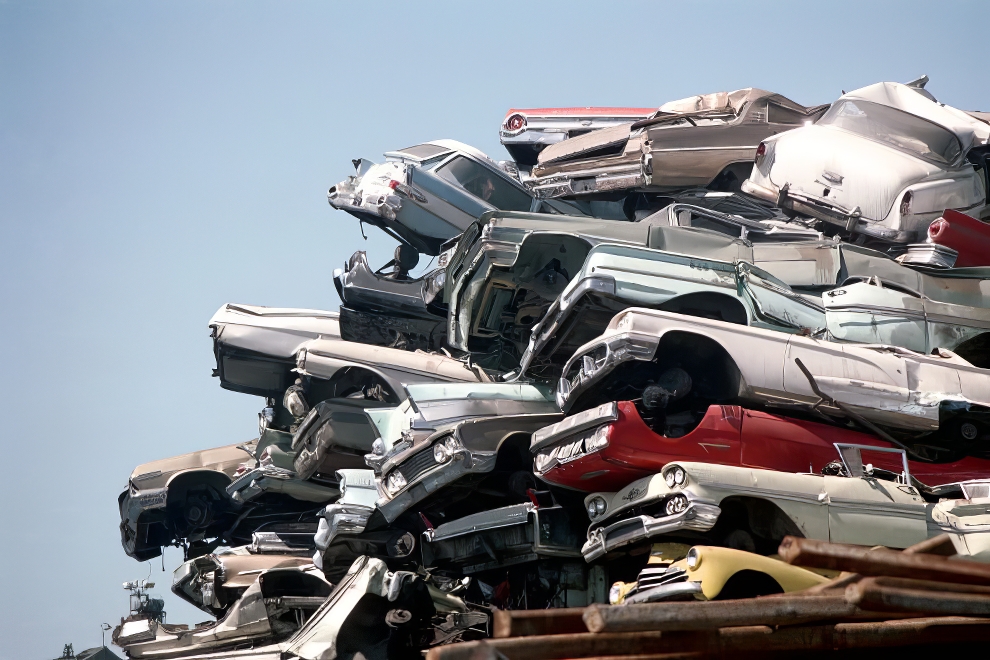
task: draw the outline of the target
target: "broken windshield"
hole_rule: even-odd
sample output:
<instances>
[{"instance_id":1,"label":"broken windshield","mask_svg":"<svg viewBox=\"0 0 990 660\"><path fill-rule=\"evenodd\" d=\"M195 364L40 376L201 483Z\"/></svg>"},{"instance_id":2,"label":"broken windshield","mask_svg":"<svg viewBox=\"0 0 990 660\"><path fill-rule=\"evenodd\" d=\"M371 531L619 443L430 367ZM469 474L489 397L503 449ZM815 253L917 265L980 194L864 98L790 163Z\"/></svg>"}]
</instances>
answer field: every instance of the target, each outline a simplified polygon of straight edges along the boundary
<instances>
[{"instance_id":1,"label":"broken windshield","mask_svg":"<svg viewBox=\"0 0 990 660\"><path fill-rule=\"evenodd\" d=\"M834 104L818 123L822 125L832 125L872 140L880 142L938 164L952 164L962 152L960 142L952 132L930 121L890 107L862 100L845 100Z\"/></svg>"}]
</instances>

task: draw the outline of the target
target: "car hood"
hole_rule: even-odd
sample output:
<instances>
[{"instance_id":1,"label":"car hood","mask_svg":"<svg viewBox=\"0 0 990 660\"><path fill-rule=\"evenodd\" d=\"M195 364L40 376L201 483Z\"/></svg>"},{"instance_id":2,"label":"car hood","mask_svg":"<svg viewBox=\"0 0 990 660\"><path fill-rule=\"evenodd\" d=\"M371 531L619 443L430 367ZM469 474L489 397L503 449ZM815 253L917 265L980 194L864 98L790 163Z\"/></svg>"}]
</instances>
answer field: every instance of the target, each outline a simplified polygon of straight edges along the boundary
<instances>
[{"instance_id":1,"label":"car hood","mask_svg":"<svg viewBox=\"0 0 990 660\"><path fill-rule=\"evenodd\" d=\"M827 199L849 211L858 206L863 218L879 222L888 215L899 194L906 185L920 181L943 170L937 166L892 148L832 126L813 125L786 132L774 138L770 179L778 189L789 183L791 192L799 192L819 198L824 197L824 190L829 189Z\"/></svg>"},{"instance_id":2,"label":"car hood","mask_svg":"<svg viewBox=\"0 0 990 660\"><path fill-rule=\"evenodd\" d=\"M540 152L538 159L538 165L547 165L565 160L570 160L582 158L589 152L624 144L629 138L632 125L632 122L606 128L595 130L583 135L574 137L549 146Z\"/></svg>"},{"instance_id":3,"label":"car hood","mask_svg":"<svg viewBox=\"0 0 990 660\"><path fill-rule=\"evenodd\" d=\"M248 460L252 460L257 440L253 440L247 443L241 443L193 452L138 465L129 477L139 489L164 486L171 475L180 471L200 469L223 472L231 476L240 464Z\"/></svg>"}]
</instances>

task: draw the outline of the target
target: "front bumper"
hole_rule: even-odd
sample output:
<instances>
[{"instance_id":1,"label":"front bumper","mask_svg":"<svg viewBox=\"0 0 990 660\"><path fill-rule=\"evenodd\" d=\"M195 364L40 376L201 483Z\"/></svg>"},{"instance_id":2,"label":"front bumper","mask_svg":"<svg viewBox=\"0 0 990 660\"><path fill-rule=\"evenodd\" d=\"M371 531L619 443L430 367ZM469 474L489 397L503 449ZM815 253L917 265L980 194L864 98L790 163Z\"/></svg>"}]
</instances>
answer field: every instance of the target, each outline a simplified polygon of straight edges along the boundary
<instances>
[{"instance_id":1,"label":"front bumper","mask_svg":"<svg viewBox=\"0 0 990 660\"><path fill-rule=\"evenodd\" d=\"M587 562L591 562L615 549L659 535L688 530L702 532L710 530L715 524L721 511L717 505L692 500L682 513L656 518L645 514L620 520L603 527L589 529L587 542L582 546L581 552Z\"/></svg>"},{"instance_id":2,"label":"front bumper","mask_svg":"<svg viewBox=\"0 0 990 660\"><path fill-rule=\"evenodd\" d=\"M139 561L143 561L161 555L161 549L157 546L149 546L146 539L141 539L142 535L147 536L147 524L142 531L141 519L148 511L164 511L167 503L167 487L136 491L129 489L122 494L120 501L121 522L119 526L122 546L127 555Z\"/></svg>"},{"instance_id":3,"label":"front bumper","mask_svg":"<svg viewBox=\"0 0 990 660\"><path fill-rule=\"evenodd\" d=\"M386 495L377 501L377 506L388 523L392 523L401 514L417 503L425 499L443 487L469 474L490 472L494 469L497 456L496 452L473 452L462 447L455 452L450 459L424 471L413 479L407 479L407 485L393 496ZM379 488L379 492L387 493L383 483ZM428 446L424 451L432 452L432 446ZM400 464L392 470L402 470Z\"/></svg>"},{"instance_id":4,"label":"front bumper","mask_svg":"<svg viewBox=\"0 0 990 660\"><path fill-rule=\"evenodd\" d=\"M337 537L344 535L354 535L363 533L375 508L356 504L346 504L334 503L326 507L318 524L318 528L314 537L314 541L319 554L327 550Z\"/></svg>"}]
</instances>

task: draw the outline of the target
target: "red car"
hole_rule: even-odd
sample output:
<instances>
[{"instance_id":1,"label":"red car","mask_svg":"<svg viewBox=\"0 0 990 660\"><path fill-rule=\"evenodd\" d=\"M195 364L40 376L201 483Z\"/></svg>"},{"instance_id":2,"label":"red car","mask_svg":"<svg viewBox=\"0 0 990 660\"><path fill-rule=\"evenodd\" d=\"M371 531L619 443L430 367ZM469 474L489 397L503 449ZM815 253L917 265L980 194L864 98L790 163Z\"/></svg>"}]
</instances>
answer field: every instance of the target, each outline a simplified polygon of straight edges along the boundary
<instances>
[{"instance_id":1,"label":"red car","mask_svg":"<svg viewBox=\"0 0 990 660\"><path fill-rule=\"evenodd\" d=\"M656 432L644 421L633 402L611 402L572 416L534 433L531 444L536 475L549 483L585 492L615 491L640 478L654 474L670 461L694 461L795 472L820 472L824 466L839 457L833 443L841 442L891 448L889 443L869 434L735 406L711 405L698 425L680 437L667 437ZM937 463L909 461L911 476L929 486L990 477L990 459L966 457L953 462ZM877 455L875 467L901 472L900 456Z\"/></svg>"}]
</instances>

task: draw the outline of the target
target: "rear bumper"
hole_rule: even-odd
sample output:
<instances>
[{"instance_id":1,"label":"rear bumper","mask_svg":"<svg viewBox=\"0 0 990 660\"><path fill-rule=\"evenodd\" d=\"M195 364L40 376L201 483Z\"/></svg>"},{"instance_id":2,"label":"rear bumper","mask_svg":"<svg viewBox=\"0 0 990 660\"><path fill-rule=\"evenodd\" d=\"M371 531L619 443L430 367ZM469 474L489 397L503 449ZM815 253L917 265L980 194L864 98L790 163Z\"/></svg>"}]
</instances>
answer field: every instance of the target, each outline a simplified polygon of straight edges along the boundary
<instances>
[{"instance_id":1,"label":"rear bumper","mask_svg":"<svg viewBox=\"0 0 990 660\"><path fill-rule=\"evenodd\" d=\"M924 232L895 230L880 226L879 222L862 217L857 209L847 209L824 199L801 193L790 191L786 186L780 189L764 187L747 178L742 185L742 191L774 203L780 208L790 210L796 213L816 218L833 225L844 228L848 231L860 233L890 242L901 243L917 242L924 239Z\"/></svg>"}]
</instances>

